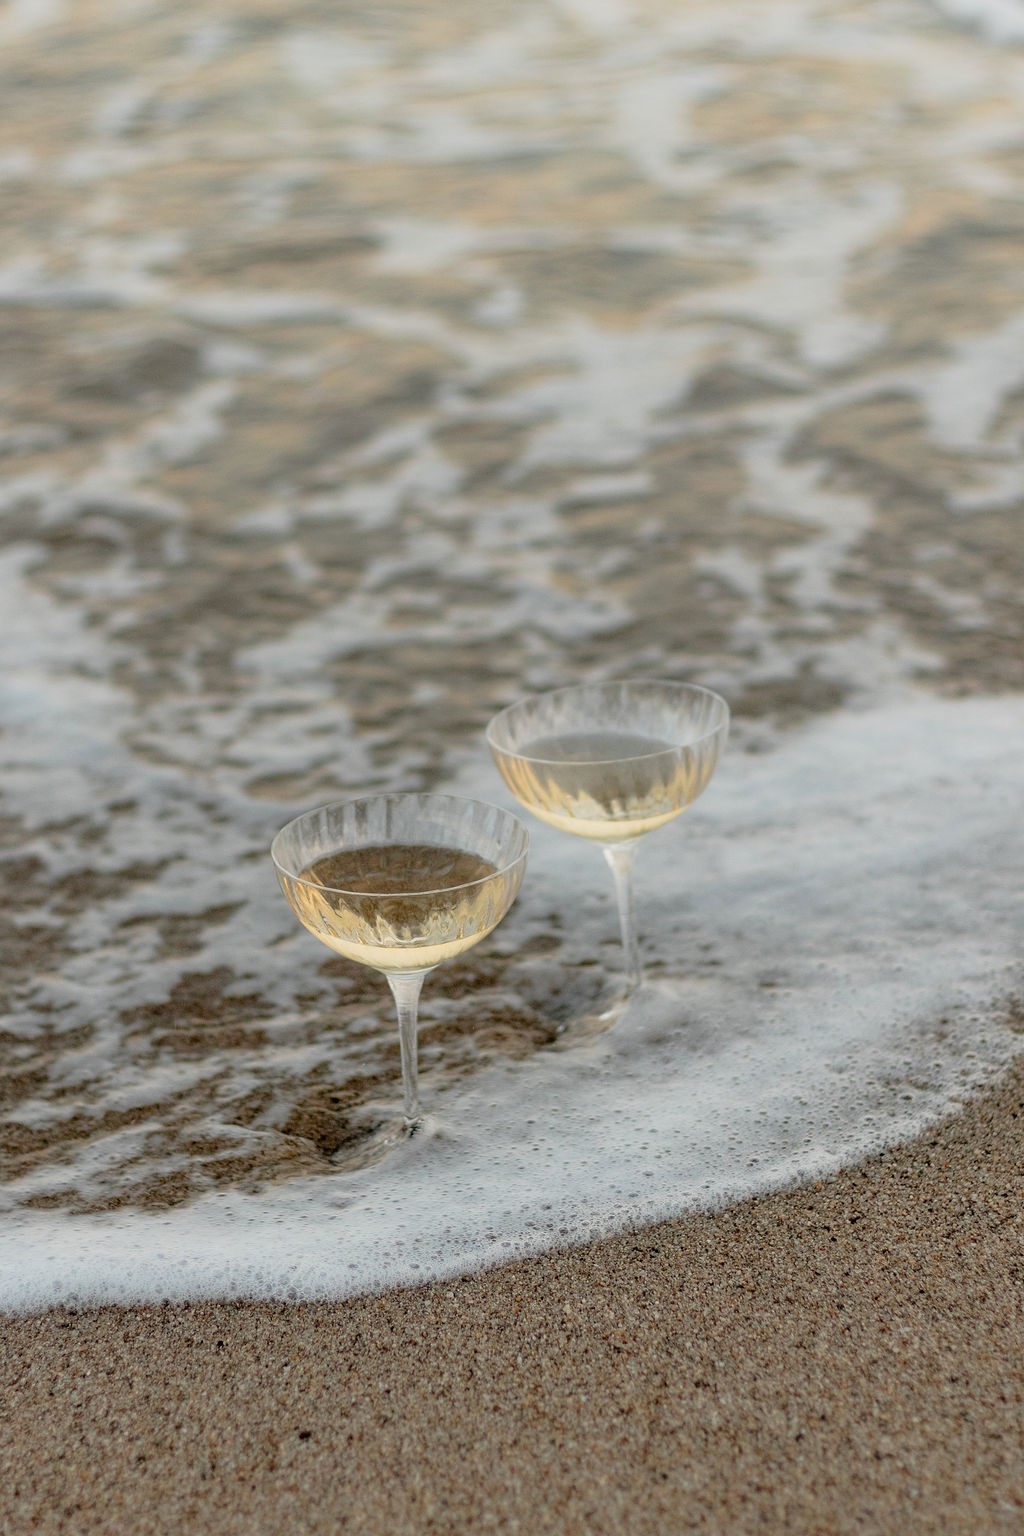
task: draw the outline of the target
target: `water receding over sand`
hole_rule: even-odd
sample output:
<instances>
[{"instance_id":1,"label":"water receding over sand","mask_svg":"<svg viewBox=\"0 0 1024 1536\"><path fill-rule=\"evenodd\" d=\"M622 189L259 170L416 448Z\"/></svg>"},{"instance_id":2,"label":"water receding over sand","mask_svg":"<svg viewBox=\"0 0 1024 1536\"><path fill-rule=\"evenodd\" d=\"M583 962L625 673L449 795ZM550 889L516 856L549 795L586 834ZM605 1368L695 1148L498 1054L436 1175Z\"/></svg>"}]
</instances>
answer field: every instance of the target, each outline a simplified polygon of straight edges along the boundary
<instances>
[{"instance_id":1,"label":"water receding over sand","mask_svg":"<svg viewBox=\"0 0 1024 1536\"><path fill-rule=\"evenodd\" d=\"M156 3L124 20L99 6L10 6L2 24L10 71L0 141L6 236L0 271L0 678L4 998L3 1199L19 1234L2 1295L25 1304L77 1288L91 1296L342 1290L449 1268L765 1187L907 1133L1007 1060L1015 1041L1014 829L1024 667L1021 584L1024 69L1012 7L936 5L541 5L496 23L473 7L388 6L336 27L319 10L265 3L207 16ZM738 726L708 798L641 853L641 897L653 992L621 1031L574 1053L554 1049L555 1031L617 965L609 894L591 851L539 831L524 899L492 941L433 979L425 999L421 1058L437 1134L386 1167L340 1176L333 1161L393 1096L398 1046L378 980L319 951L283 908L265 850L276 827L301 807L374 788L454 787L500 799L479 738L489 713L523 692L576 680L642 674L695 679L726 692Z\"/></svg>"}]
</instances>

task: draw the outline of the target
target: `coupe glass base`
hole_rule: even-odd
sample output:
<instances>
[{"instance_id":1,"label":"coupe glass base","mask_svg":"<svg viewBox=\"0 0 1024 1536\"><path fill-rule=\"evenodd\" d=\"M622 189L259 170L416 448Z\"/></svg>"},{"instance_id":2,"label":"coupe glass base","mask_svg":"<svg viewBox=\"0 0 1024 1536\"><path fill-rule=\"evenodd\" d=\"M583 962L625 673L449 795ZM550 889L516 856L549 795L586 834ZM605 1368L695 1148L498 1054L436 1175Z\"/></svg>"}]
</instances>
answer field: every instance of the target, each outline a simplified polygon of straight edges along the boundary
<instances>
[{"instance_id":1,"label":"coupe glass base","mask_svg":"<svg viewBox=\"0 0 1024 1536\"><path fill-rule=\"evenodd\" d=\"M389 1112L387 1116L368 1126L365 1135L347 1143L331 1156L331 1164L338 1171L353 1172L370 1167L383 1160L408 1142L424 1140L435 1131L434 1118L421 1114L411 1122L396 1112Z\"/></svg>"}]
</instances>

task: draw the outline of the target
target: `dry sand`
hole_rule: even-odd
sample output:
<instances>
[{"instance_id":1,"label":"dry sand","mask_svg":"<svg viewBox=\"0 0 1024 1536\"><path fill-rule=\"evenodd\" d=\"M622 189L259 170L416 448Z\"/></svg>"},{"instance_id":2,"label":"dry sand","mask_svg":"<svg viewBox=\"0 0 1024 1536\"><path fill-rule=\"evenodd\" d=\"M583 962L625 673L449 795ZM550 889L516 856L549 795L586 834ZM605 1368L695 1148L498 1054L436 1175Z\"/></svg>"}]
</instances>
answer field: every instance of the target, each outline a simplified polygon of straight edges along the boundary
<instances>
[{"instance_id":1,"label":"dry sand","mask_svg":"<svg viewBox=\"0 0 1024 1536\"><path fill-rule=\"evenodd\" d=\"M1024 1064L994 1090L917 1142L814 1186L449 1283L330 1305L213 1304L55 1313L3 1323L4 1428L0 1456L0 1518L5 1536L59 1532L161 1533L478 1532L1018 1532L1024 1530L1024 1225L1021 1220Z\"/></svg>"}]
</instances>

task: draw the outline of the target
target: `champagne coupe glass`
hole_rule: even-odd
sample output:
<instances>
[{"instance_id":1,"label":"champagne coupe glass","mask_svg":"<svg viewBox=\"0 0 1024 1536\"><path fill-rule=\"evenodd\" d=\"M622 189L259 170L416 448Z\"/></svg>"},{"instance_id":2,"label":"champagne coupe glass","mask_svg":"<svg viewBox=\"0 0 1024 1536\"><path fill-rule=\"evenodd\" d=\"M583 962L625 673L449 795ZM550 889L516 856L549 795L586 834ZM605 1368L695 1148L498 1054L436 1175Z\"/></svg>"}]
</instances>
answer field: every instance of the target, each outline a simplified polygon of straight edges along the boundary
<instances>
[{"instance_id":1,"label":"champagne coupe glass","mask_svg":"<svg viewBox=\"0 0 1024 1536\"><path fill-rule=\"evenodd\" d=\"M676 818L704 791L713 773L728 732L729 710L723 698L706 688L686 683L638 680L591 684L563 688L514 703L492 719L486 736L497 766L510 790L527 809L550 825L600 843L614 878L627 973L627 998L642 982L642 973L633 911L633 863L637 840Z\"/></svg>"},{"instance_id":2,"label":"champagne coupe glass","mask_svg":"<svg viewBox=\"0 0 1024 1536\"><path fill-rule=\"evenodd\" d=\"M528 831L517 816L489 804L442 794L387 794L332 804L304 813L283 827L272 841L271 854L283 892L300 922L334 952L384 973L397 1007L403 1087L403 1123L387 1143L411 1134L421 1122L417 1083L417 1012L422 981L436 966L472 947L496 927L514 901L523 879L529 843Z\"/></svg>"}]
</instances>

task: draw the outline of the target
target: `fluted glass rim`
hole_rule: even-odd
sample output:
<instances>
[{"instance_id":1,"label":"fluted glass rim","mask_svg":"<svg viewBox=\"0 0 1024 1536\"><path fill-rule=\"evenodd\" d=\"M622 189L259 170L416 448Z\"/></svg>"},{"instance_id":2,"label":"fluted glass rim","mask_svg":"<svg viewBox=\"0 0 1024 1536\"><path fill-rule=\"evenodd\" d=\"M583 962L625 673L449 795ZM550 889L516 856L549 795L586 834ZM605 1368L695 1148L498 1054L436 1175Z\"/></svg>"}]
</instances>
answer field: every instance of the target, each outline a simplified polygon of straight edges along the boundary
<instances>
[{"instance_id":1,"label":"fluted glass rim","mask_svg":"<svg viewBox=\"0 0 1024 1536\"><path fill-rule=\"evenodd\" d=\"M654 678L626 678L567 685L560 688L524 696L504 708L491 718L485 733L486 741L492 752L534 764L554 766L600 766L609 764L638 762L676 752L695 749L705 745L728 728L731 721L730 707L722 695L705 685ZM649 752L626 756L616 756L605 759L556 759L546 758L505 746L494 739L494 731L506 717L526 704L570 694L616 686L627 687L649 687L703 695L720 707L720 717L712 727L696 737Z\"/></svg>"},{"instance_id":2,"label":"fluted glass rim","mask_svg":"<svg viewBox=\"0 0 1024 1536\"><path fill-rule=\"evenodd\" d=\"M279 845L286 834L310 817L321 816L333 810L387 801L431 800L465 808L470 807L497 813L515 826L524 843L517 855L488 874L477 879L427 890L413 892L403 889L373 892L374 897L416 899L485 885L509 874L528 857L530 845L529 828L521 818L504 807L472 797L429 792L410 791L361 796L331 801L309 809L292 818L279 829L271 842L270 853L276 870L288 881L307 888L353 898L365 898L367 892L305 879L298 873L294 873L279 857Z\"/></svg>"}]
</instances>

